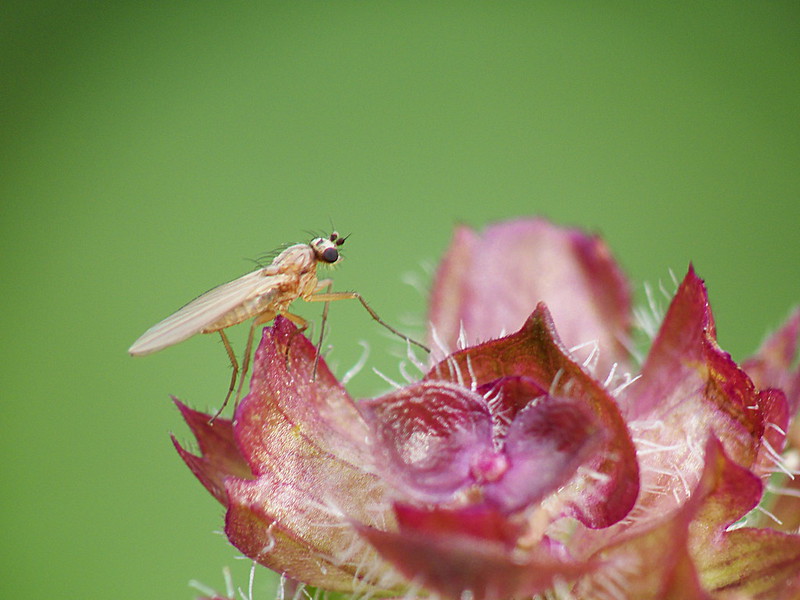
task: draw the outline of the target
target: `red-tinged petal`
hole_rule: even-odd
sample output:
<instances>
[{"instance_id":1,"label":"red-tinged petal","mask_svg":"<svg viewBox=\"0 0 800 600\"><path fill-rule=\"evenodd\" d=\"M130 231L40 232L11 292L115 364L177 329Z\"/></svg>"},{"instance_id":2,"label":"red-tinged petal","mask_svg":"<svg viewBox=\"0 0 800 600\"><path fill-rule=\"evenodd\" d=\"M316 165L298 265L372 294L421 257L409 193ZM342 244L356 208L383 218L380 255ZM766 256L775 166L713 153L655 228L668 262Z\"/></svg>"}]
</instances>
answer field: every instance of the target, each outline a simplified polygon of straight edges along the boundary
<instances>
[{"instance_id":1,"label":"red-tinged petal","mask_svg":"<svg viewBox=\"0 0 800 600\"><path fill-rule=\"evenodd\" d=\"M371 460L365 441L368 430L349 394L330 372L324 360L320 358L314 372L316 350L306 337L300 334L292 323L279 316L273 326L264 329L261 343L255 354L250 393L241 402L235 415L235 429L240 449L250 463L254 473L258 474L268 465L277 462L283 464L287 459L287 441L298 437L298 444L308 443L353 464L367 466Z\"/></svg>"},{"instance_id":2,"label":"red-tinged petal","mask_svg":"<svg viewBox=\"0 0 800 600\"><path fill-rule=\"evenodd\" d=\"M711 600L711 596L703 589L687 548L687 518L682 516L675 518L633 538L608 547L595 557L600 564L597 570L580 579L570 597L580 600L593 600L607 597L619 600Z\"/></svg>"},{"instance_id":3,"label":"red-tinged petal","mask_svg":"<svg viewBox=\"0 0 800 600\"><path fill-rule=\"evenodd\" d=\"M509 336L457 352L435 366L424 378L430 381L445 380L479 387L507 377L523 376L554 397L572 398L577 404L583 404L592 415L593 422L602 429L604 439L599 451L592 453L580 470L580 474L562 495L568 499L569 512L591 527L605 527L621 519L628 513L638 494L638 468L634 447L627 429L614 401L602 387L571 359L558 338L546 307L541 303L519 331Z\"/></svg>"},{"instance_id":4,"label":"red-tinged petal","mask_svg":"<svg viewBox=\"0 0 800 600\"><path fill-rule=\"evenodd\" d=\"M517 414L509 426L504 439L503 453L510 465L504 475L494 481L488 481L484 487L486 500L508 511L522 509L540 501L574 478L579 467L593 462L593 455L603 452L607 433L603 425L580 398L556 396L539 396L539 386L531 386L531 390L525 390L525 378L506 378L496 386L495 393L505 396L520 394L528 396L529 404Z\"/></svg>"},{"instance_id":5,"label":"red-tinged petal","mask_svg":"<svg viewBox=\"0 0 800 600\"><path fill-rule=\"evenodd\" d=\"M449 509L439 507L425 508L396 502L394 506L399 529L407 531L416 531L433 537L454 536L465 536L505 544L509 550L516 544L522 533L524 523L519 520L509 519L507 515L492 507L482 504Z\"/></svg>"},{"instance_id":6,"label":"red-tinged petal","mask_svg":"<svg viewBox=\"0 0 800 600\"><path fill-rule=\"evenodd\" d=\"M592 598L605 589L615 589L614 597L633 600L706 599L711 597L701 584L702 576L694 562L698 534L708 543L719 538L724 528L757 503L760 496L761 486L760 480L747 470L733 463L725 454L720 443L712 437L705 445L704 469L698 482L687 501L677 510L668 515L653 515L641 528L618 528L615 541L609 542L605 531L606 541L592 558L600 565L598 569L580 580L574 590L578 598ZM574 546L583 542L586 538L579 537L570 542ZM598 532L585 532L591 536Z\"/></svg>"},{"instance_id":7,"label":"red-tinged petal","mask_svg":"<svg viewBox=\"0 0 800 600\"><path fill-rule=\"evenodd\" d=\"M445 502L456 492L473 483L473 469L478 465L493 458L492 426L488 408L483 397L463 387L446 382L427 382L413 384L382 397L360 402L359 407L373 430L373 449L384 479L392 482L400 498L425 502Z\"/></svg>"},{"instance_id":8,"label":"red-tinged petal","mask_svg":"<svg viewBox=\"0 0 800 600\"><path fill-rule=\"evenodd\" d=\"M787 439L786 433L789 429L790 419L789 409L785 394L779 389L766 389L759 392L757 397L758 405L762 412L764 423L764 432L753 469L759 476L768 476L780 468L779 463L782 460L778 457L786 445Z\"/></svg>"},{"instance_id":9,"label":"red-tinged petal","mask_svg":"<svg viewBox=\"0 0 800 600\"><path fill-rule=\"evenodd\" d=\"M400 582L385 562L375 553L374 549L362 540L351 523L334 503L326 503L326 488L304 482L271 478L265 475L254 481L228 479L226 483L231 502L226 518L225 532L231 542L248 557L273 570L308 584L329 590L374 592L399 588ZM367 506L374 502L380 510L383 504L379 497L360 494L356 490L349 503ZM391 526L393 517L387 512L382 524Z\"/></svg>"},{"instance_id":10,"label":"red-tinged petal","mask_svg":"<svg viewBox=\"0 0 800 600\"><path fill-rule=\"evenodd\" d=\"M223 480L230 475L248 480L254 476L235 444L231 421L219 418L209 425L211 416L191 409L176 399L175 403L198 442L201 455L197 456L184 450L172 435L172 441L182 459L211 494L222 504L227 505L227 499Z\"/></svg>"},{"instance_id":11,"label":"red-tinged petal","mask_svg":"<svg viewBox=\"0 0 800 600\"><path fill-rule=\"evenodd\" d=\"M800 536L782 533L767 529L742 528L729 531L727 529L739 516L757 504L761 494L761 482L757 477L731 460L722 450L721 445L714 440L707 454L706 469L697 494L701 499L690 528L689 548L704 588L715 594L719 593L738 594L743 597L763 600L785 597L784 592L795 589L800 579Z\"/></svg>"},{"instance_id":12,"label":"red-tinged petal","mask_svg":"<svg viewBox=\"0 0 800 600\"><path fill-rule=\"evenodd\" d=\"M737 464L727 456L721 443L715 438L711 438L706 445L704 472L688 504L693 514L691 533L696 538L701 537L707 541L718 539L728 527L758 505L763 491L763 485L760 479L747 469Z\"/></svg>"},{"instance_id":13,"label":"red-tinged petal","mask_svg":"<svg viewBox=\"0 0 800 600\"><path fill-rule=\"evenodd\" d=\"M414 529L412 522L399 532L390 532L369 528L361 528L361 534L410 581L448 598L473 598L477 600L503 600L528 597L549 590L556 580L570 580L594 567L591 563L578 564L561 561L549 555L542 546L530 552L510 552L504 542L473 536L465 531L448 533L446 529L438 535L432 535L428 529L432 522L425 520L420 523L421 529Z\"/></svg>"},{"instance_id":14,"label":"red-tinged petal","mask_svg":"<svg viewBox=\"0 0 800 600\"><path fill-rule=\"evenodd\" d=\"M597 342L600 350L598 367L603 374L616 362L626 363L628 353L623 345L628 338L630 327L630 293L627 281L602 240L576 229L559 228L542 219L522 219L490 226L481 235L464 226L456 229L451 245L441 264L434 281L429 320L439 341L448 349L456 349L462 327L469 345L496 338L519 328L539 301L550 306L562 338L568 347Z\"/></svg>"},{"instance_id":15,"label":"red-tinged petal","mask_svg":"<svg viewBox=\"0 0 800 600\"><path fill-rule=\"evenodd\" d=\"M769 600L781 598L798 598L794 594L800 587L800 536L764 529L744 528L728 532L716 544L698 543L693 553L703 586L713 593L723 592L740 594L744 598L759 600Z\"/></svg>"},{"instance_id":16,"label":"red-tinged petal","mask_svg":"<svg viewBox=\"0 0 800 600\"><path fill-rule=\"evenodd\" d=\"M755 388L751 380L716 343L715 328L706 289L702 281L691 267L671 304L658 335L642 370L642 377L630 387L624 399L630 406L629 419L656 417L668 420L666 429L678 432L682 430L688 434L687 426L691 425L698 435L697 440L702 444L710 430L723 442L727 453L741 464L752 465L760 439L764 432L764 419Z\"/></svg>"},{"instance_id":17,"label":"red-tinged petal","mask_svg":"<svg viewBox=\"0 0 800 600\"><path fill-rule=\"evenodd\" d=\"M704 284L690 268L669 309L642 371L642 377L626 390L620 400L640 451L640 465L643 491L634 510L641 514L664 515L677 508L699 479L703 466L701 449L710 431L720 439L728 456L745 467L752 468L760 450L765 429L764 412L752 381L716 343L713 321Z\"/></svg>"},{"instance_id":18,"label":"red-tinged petal","mask_svg":"<svg viewBox=\"0 0 800 600\"><path fill-rule=\"evenodd\" d=\"M800 407L800 365L793 369L797 356L800 339L800 308L797 308L782 327L766 340L755 356L743 362L742 366L752 379L759 389L776 388L783 390L786 395L789 406L789 412L794 415Z\"/></svg>"},{"instance_id":19,"label":"red-tinged petal","mask_svg":"<svg viewBox=\"0 0 800 600\"><path fill-rule=\"evenodd\" d=\"M531 378L516 376L506 376L475 387L476 391L487 399L490 413L495 424L495 435L503 437L508 425L515 419L517 414L534 401L547 396L548 390L541 387Z\"/></svg>"},{"instance_id":20,"label":"red-tinged petal","mask_svg":"<svg viewBox=\"0 0 800 600\"><path fill-rule=\"evenodd\" d=\"M385 526L393 519L390 503L384 498L384 484L369 472L371 460L366 444L367 429L349 396L333 377L321 359L313 376L315 353L309 341L284 319L276 319L275 326L266 329L255 359L251 391L238 407L234 424L235 439L257 478L251 482L230 478L225 481L229 502L225 529L231 542L244 553L264 565L310 584L340 590L363 583L350 561L362 562L375 553L358 538L350 520Z\"/></svg>"}]
</instances>

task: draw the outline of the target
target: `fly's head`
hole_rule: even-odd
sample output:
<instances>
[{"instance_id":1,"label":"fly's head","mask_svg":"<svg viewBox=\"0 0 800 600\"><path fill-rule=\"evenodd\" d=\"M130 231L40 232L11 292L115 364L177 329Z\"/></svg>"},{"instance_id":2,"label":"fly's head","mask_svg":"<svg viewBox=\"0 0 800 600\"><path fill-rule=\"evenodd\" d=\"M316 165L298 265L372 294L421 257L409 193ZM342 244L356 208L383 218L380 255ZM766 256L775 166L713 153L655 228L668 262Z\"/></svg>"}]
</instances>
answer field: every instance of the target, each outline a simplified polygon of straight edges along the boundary
<instances>
[{"instance_id":1,"label":"fly's head","mask_svg":"<svg viewBox=\"0 0 800 600\"><path fill-rule=\"evenodd\" d=\"M336 264L341 258L339 251L339 247L344 244L348 236L342 237L335 231L326 238L320 237L314 239L309 243L314 252L318 262L322 262L331 265Z\"/></svg>"}]
</instances>

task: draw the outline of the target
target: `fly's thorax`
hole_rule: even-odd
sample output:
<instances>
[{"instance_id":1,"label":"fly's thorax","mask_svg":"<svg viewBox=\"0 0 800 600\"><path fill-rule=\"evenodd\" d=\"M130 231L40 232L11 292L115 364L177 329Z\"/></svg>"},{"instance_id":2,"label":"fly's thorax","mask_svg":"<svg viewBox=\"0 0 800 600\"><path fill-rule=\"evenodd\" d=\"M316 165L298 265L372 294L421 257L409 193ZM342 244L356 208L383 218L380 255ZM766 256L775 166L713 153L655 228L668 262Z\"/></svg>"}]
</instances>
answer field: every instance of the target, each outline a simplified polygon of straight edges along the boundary
<instances>
[{"instance_id":1,"label":"fly's thorax","mask_svg":"<svg viewBox=\"0 0 800 600\"><path fill-rule=\"evenodd\" d=\"M274 270L279 273L284 273L298 275L315 270L318 259L315 250L308 244L295 244L282 251L273 261L268 270Z\"/></svg>"}]
</instances>

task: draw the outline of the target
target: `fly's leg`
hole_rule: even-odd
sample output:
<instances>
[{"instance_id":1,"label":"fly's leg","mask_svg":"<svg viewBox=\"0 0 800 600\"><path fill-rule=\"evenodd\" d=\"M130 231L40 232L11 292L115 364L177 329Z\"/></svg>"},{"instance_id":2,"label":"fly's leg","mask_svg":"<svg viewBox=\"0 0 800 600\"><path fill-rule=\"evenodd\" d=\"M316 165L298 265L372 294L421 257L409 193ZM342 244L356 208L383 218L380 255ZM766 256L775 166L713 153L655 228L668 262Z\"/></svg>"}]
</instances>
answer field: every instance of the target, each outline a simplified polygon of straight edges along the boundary
<instances>
[{"instance_id":1,"label":"fly's leg","mask_svg":"<svg viewBox=\"0 0 800 600\"><path fill-rule=\"evenodd\" d=\"M361 295L356 292L327 292L325 293L318 293L308 296L305 300L311 302L329 302L350 299L357 299L372 317L376 321L384 327L402 339L419 347L429 354L431 349L421 343L407 336L394 328L380 318L377 314L367 303Z\"/></svg>"},{"instance_id":2,"label":"fly's leg","mask_svg":"<svg viewBox=\"0 0 800 600\"><path fill-rule=\"evenodd\" d=\"M319 340L316 349L316 353L312 373L312 381L316 379L316 374L320 357L326 323L328 316L330 302L325 302L321 322ZM332 282L329 278L320 282L317 287L317 291L326 288L326 292L330 293L332 286Z\"/></svg>"},{"instance_id":3,"label":"fly's leg","mask_svg":"<svg viewBox=\"0 0 800 600\"><path fill-rule=\"evenodd\" d=\"M235 355L223 330L219 330L222 339L232 363L234 369L229 390L222 405L209 421L209 424L213 424L214 420L220 415L226 406L233 390L238 371L239 377L239 382L234 400L234 413L238 404L241 394L245 378L249 368L255 329L259 326L267 323L275 317L274 313L270 312L266 312L253 319L248 335L247 343L242 361L242 367L239 371Z\"/></svg>"},{"instance_id":4,"label":"fly's leg","mask_svg":"<svg viewBox=\"0 0 800 600\"><path fill-rule=\"evenodd\" d=\"M214 420L219 416L227 404L234 389L239 370L239 366L233 350L228 339L223 330L218 330L232 367L232 375L227 394L223 403L217 412L213 415L209 421L209 425L213 424Z\"/></svg>"},{"instance_id":5,"label":"fly's leg","mask_svg":"<svg viewBox=\"0 0 800 600\"><path fill-rule=\"evenodd\" d=\"M309 326L308 321L298 315L287 312L282 313L282 315L294 323L297 327L291 334L287 341L285 357L287 371L289 368L289 353L291 344L295 336L304 332Z\"/></svg>"}]
</instances>

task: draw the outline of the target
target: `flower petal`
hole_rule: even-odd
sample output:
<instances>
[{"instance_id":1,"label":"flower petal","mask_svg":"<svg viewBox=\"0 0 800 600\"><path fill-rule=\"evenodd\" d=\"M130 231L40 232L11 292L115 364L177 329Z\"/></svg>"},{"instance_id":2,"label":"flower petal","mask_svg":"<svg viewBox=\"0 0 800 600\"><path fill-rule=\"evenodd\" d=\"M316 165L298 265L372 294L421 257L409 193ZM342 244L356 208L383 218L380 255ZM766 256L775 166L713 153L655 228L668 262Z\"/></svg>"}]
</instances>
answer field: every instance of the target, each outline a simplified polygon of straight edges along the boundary
<instances>
[{"instance_id":1,"label":"flower petal","mask_svg":"<svg viewBox=\"0 0 800 600\"><path fill-rule=\"evenodd\" d=\"M729 455L742 464L752 464L764 427L762 410L758 405L756 390L751 380L717 344L713 319L704 283L691 267L674 298L642 370L642 378L629 387L623 399L629 408L628 416L632 419L656 417L667 420L667 429L677 432L686 431L688 427L697 430L701 445L711 427L724 446Z\"/></svg>"},{"instance_id":2,"label":"flower petal","mask_svg":"<svg viewBox=\"0 0 800 600\"><path fill-rule=\"evenodd\" d=\"M381 585L384 566L370 547L361 541L351 523L352 519L368 524L386 525L392 521L391 505L384 497L384 485L369 470L372 461L364 441L368 430L351 399L330 373L324 361L320 360L313 378L315 351L311 344L288 320L278 318L272 328L265 328L261 344L256 353L251 391L237 408L234 429L237 442L257 478L251 481L229 478L224 482L230 502L226 522L226 532L231 542L248 556L273 569L310 584L338 590L346 590L365 585ZM358 565L370 562L378 563L370 573L360 573Z\"/></svg>"},{"instance_id":3,"label":"flower petal","mask_svg":"<svg viewBox=\"0 0 800 600\"><path fill-rule=\"evenodd\" d=\"M580 579L570 597L580 600L591 600L608 597L620 600L710 600L711 596L703 590L687 547L688 525L686 516L675 517L631 539L609 546L596 556L600 565L597 570Z\"/></svg>"},{"instance_id":4,"label":"flower petal","mask_svg":"<svg viewBox=\"0 0 800 600\"><path fill-rule=\"evenodd\" d=\"M250 392L239 404L235 418L235 429L240 449L256 474L277 461L285 468L289 454L287 443L310 444L354 465L369 466L371 456L365 442L368 430L353 401L345 389L330 372L324 360L319 359L314 375L316 350L306 337L301 335L290 321L279 316L272 327L264 328L261 342L255 354Z\"/></svg>"},{"instance_id":5,"label":"flower petal","mask_svg":"<svg viewBox=\"0 0 800 600\"><path fill-rule=\"evenodd\" d=\"M574 591L579 599L600 597L605 589L614 589L614 597L633 600L706 599L712 598L701 584L703 573L695 564L699 535L707 545L724 531L725 527L757 503L761 490L761 483L752 473L734 463L725 455L721 444L711 437L705 445L704 470L689 499L676 511L665 517L659 514L653 514L644 527L629 529L612 543L608 543L592 557L600 566L579 581ZM572 540L572 545L580 543L583 539ZM597 532L585 532L590 536Z\"/></svg>"},{"instance_id":6,"label":"flower petal","mask_svg":"<svg viewBox=\"0 0 800 600\"><path fill-rule=\"evenodd\" d=\"M750 375L758 389L775 388L783 390L786 395L789 406L789 412L794 415L800 407L800 364L792 371L792 367L797 357L800 340L800 308L797 308L782 327L766 340L756 355L742 363L743 368Z\"/></svg>"},{"instance_id":7,"label":"flower petal","mask_svg":"<svg viewBox=\"0 0 800 600\"><path fill-rule=\"evenodd\" d=\"M248 557L273 570L310 585L330 590L350 592L356 591L369 592L403 589L403 582L394 573L388 564L377 555L374 549L361 538L356 529L334 504L326 504L326 490L309 482L283 481L263 475L256 481L229 479L225 483L231 502L226 518L225 533L232 544ZM363 502L366 506L375 501L378 508L383 505L379 498L364 494L351 498L352 503ZM387 516L391 524L393 518L390 512Z\"/></svg>"},{"instance_id":8,"label":"flower petal","mask_svg":"<svg viewBox=\"0 0 800 600\"><path fill-rule=\"evenodd\" d=\"M191 409L176 399L175 403L198 442L201 453L199 457L184 450L173 435L172 440L176 449L189 468L212 495L223 505L227 505L227 497L224 485L224 479L229 476L234 476L248 480L253 477L249 467L235 444L231 421L219 417L210 425L211 415Z\"/></svg>"},{"instance_id":9,"label":"flower petal","mask_svg":"<svg viewBox=\"0 0 800 600\"><path fill-rule=\"evenodd\" d=\"M426 381L445 380L477 388L509 376L524 376L555 397L573 398L576 402L584 404L594 423L603 433L603 442L600 450L591 454L578 475L562 496L568 499L569 512L591 527L604 527L621 519L628 513L638 494L638 469L634 447L625 424L614 401L602 387L571 359L558 338L546 306L541 303L519 331L509 336L457 352L432 368L425 377Z\"/></svg>"},{"instance_id":10,"label":"flower petal","mask_svg":"<svg viewBox=\"0 0 800 600\"><path fill-rule=\"evenodd\" d=\"M629 334L631 302L628 283L600 237L587 235L580 230L557 227L542 219L520 219L490 226L481 235L464 226L457 228L434 281L429 318L437 338L447 350L455 350L463 327L466 345L471 345L502 336L506 331L516 331L539 302L546 302L553 312L553 318L567 347L596 342L600 348L598 371L605 374L614 362L626 362L628 353L624 346Z\"/></svg>"},{"instance_id":11,"label":"flower petal","mask_svg":"<svg viewBox=\"0 0 800 600\"><path fill-rule=\"evenodd\" d=\"M676 509L688 496L702 473L703 462L701 449L710 431L720 440L728 456L745 468L754 468L765 430L764 408L760 403L770 400L758 394L751 380L716 343L713 320L705 287L691 267L672 302L642 371L642 377L627 388L619 400L641 453L642 494L635 510L645 513L664 514Z\"/></svg>"},{"instance_id":12,"label":"flower petal","mask_svg":"<svg viewBox=\"0 0 800 600\"><path fill-rule=\"evenodd\" d=\"M695 544L694 556L704 587L714 592L725 591L738 597L758 599L797 598L795 594L800 587L800 536L764 529L743 528L726 533L720 541L712 545L703 539Z\"/></svg>"},{"instance_id":13,"label":"flower petal","mask_svg":"<svg viewBox=\"0 0 800 600\"><path fill-rule=\"evenodd\" d=\"M502 600L527 597L549 590L557 579L571 579L592 568L592 563L578 564L562 561L550 555L542 545L527 553L510 553L507 544L501 539L495 540L486 530L478 531L474 528L457 529L448 518L406 519L400 532L390 532L369 528L361 528L362 535L374 545L382 555L410 580L425 588L450 598L473 598L477 600Z\"/></svg>"},{"instance_id":14,"label":"flower petal","mask_svg":"<svg viewBox=\"0 0 800 600\"><path fill-rule=\"evenodd\" d=\"M495 508L484 504L453 508L444 508L440 507L422 508L418 506L395 502L394 506L399 530L425 532L431 537L454 536L466 536L489 541L502 542L510 550L514 547L523 531L524 523L519 520L513 520Z\"/></svg>"},{"instance_id":15,"label":"flower petal","mask_svg":"<svg viewBox=\"0 0 800 600\"><path fill-rule=\"evenodd\" d=\"M426 502L445 502L456 492L472 484L474 466L485 458L490 459L492 455L492 426L488 408L483 397L465 388L451 383L426 381L410 385L382 397L361 401L358 406L373 429L374 450L384 479L392 482L401 498Z\"/></svg>"},{"instance_id":16,"label":"flower petal","mask_svg":"<svg viewBox=\"0 0 800 600\"><path fill-rule=\"evenodd\" d=\"M327 507L334 507L338 514L324 521L341 522L345 515L368 523L385 519L380 510L383 486L371 471L371 454L366 446L367 428L350 397L332 376L323 359L318 362L316 379L311 380L316 351L303 335L295 335L295 326L285 319L277 319L273 327L265 328L262 342L256 354L250 394L241 402L237 410L234 429L238 445L258 479L253 485L262 486L266 509L285 514L290 507L304 512L304 507L285 505L269 486L288 484L307 494L306 503L318 502ZM374 503L367 508L362 501L370 497ZM290 365L286 360L286 352L290 341ZM382 511L391 511L387 503Z\"/></svg>"},{"instance_id":17,"label":"flower petal","mask_svg":"<svg viewBox=\"0 0 800 600\"><path fill-rule=\"evenodd\" d=\"M602 452L605 440L605 428L580 398L562 396L540 395L538 386L526 386L526 378L504 378L494 388L494 392L505 398L514 395L530 398L529 404L516 414L504 437L503 453L510 465L502 477L486 483L484 487L487 500L507 511L519 510L538 502L574 478L578 468L591 462L593 454Z\"/></svg>"}]
</instances>

